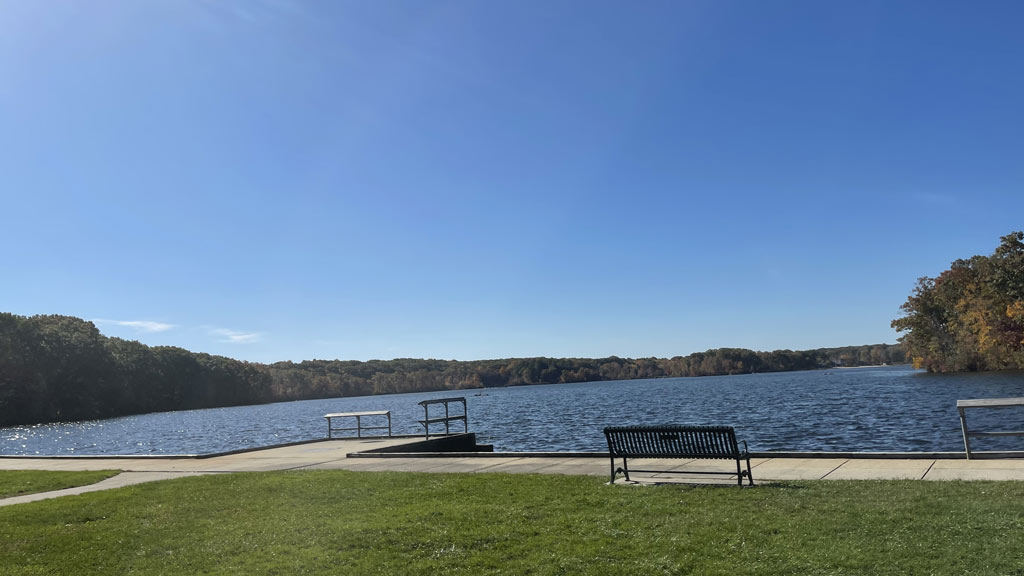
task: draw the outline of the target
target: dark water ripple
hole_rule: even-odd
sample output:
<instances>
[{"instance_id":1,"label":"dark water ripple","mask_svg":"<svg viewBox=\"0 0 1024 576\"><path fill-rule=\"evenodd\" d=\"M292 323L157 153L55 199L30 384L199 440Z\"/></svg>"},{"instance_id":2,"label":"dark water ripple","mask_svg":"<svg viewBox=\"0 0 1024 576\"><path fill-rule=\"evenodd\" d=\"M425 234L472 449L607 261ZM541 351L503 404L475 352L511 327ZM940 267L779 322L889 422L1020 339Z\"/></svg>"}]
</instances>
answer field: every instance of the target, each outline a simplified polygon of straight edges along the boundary
<instances>
[{"instance_id":1,"label":"dark water ripple","mask_svg":"<svg viewBox=\"0 0 1024 576\"><path fill-rule=\"evenodd\" d=\"M604 425L669 423L734 425L753 450L898 451L959 451L962 443L955 403L958 398L1024 397L1024 372L951 375L931 375L899 367L885 367L699 378L644 380L504 388L465 392L469 403L470 429L501 451L581 450L598 452L604 448ZM450 392L439 392L292 402L254 406L159 413L103 420L0 429L0 454L52 455L65 454L164 454L209 453L323 437L326 433L323 413L391 409L395 433L419 433L420 400L457 395ZM978 410L969 414L972 427L1024 430L1024 410ZM975 440L975 449L1024 449L1024 437Z\"/></svg>"}]
</instances>

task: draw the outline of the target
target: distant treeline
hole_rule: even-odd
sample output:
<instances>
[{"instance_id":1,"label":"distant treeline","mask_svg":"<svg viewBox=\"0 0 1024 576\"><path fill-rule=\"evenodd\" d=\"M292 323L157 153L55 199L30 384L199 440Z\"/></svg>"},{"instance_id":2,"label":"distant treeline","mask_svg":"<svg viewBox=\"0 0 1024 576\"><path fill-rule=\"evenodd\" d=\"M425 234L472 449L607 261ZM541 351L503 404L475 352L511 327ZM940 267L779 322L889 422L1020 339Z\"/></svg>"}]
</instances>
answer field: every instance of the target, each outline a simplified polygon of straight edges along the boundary
<instances>
[{"instance_id":1,"label":"distant treeline","mask_svg":"<svg viewBox=\"0 0 1024 576\"><path fill-rule=\"evenodd\" d=\"M907 333L900 338L916 366L936 372L1024 369L1024 232L1017 231L1001 238L1001 242L992 255L957 260L936 278L922 277L902 308L905 316L892 321L892 327Z\"/></svg>"},{"instance_id":2,"label":"distant treeline","mask_svg":"<svg viewBox=\"0 0 1024 576\"><path fill-rule=\"evenodd\" d=\"M743 349L716 349L683 357L626 359L526 358L472 361L406 359L361 361L321 360L257 364L165 346L149 347L138 342L103 336L92 323L73 317L50 315L26 317L0 312L0 426L111 417L138 413L262 403L291 400L439 390L647 378L719 375L902 363L906 360L901 346L887 344L802 351L757 352Z\"/></svg>"}]
</instances>

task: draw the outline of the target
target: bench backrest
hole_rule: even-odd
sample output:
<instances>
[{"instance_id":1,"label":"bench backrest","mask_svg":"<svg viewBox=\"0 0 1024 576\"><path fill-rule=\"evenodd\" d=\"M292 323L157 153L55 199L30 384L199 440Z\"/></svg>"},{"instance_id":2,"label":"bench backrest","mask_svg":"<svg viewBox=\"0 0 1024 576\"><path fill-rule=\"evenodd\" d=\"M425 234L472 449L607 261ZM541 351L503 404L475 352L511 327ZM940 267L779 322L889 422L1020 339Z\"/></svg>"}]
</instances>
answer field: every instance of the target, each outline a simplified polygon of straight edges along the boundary
<instances>
[{"instance_id":1,"label":"bench backrest","mask_svg":"<svg viewBox=\"0 0 1024 576\"><path fill-rule=\"evenodd\" d=\"M736 458L740 453L733 427L705 426L627 426L625 427L608 427L604 429L610 452L613 456L663 458L667 457Z\"/></svg>"}]
</instances>

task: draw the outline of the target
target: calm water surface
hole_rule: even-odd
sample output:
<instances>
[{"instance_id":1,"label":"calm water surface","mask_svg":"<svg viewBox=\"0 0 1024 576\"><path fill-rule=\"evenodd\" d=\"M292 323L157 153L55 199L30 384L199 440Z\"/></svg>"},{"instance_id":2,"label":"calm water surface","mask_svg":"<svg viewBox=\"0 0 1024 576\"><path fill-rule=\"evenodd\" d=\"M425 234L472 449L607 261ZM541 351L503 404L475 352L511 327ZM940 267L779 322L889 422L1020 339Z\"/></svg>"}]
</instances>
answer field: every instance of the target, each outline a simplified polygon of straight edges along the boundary
<instances>
[{"instance_id":1,"label":"calm water surface","mask_svg":"<svg viewBox=\"0 0 1024 576\"><path fill-rule=\"evenodd\" d=\"M324 413L391 409L394 433L420 433L421 400L459 395L467 396L471 431L500 451L578 450L599 451L606 448L601 428L610 425L675 423L735 426L752 450L889 451L962 451L962 442L955 403L957 399L1024 396L1024 372L932 375L902 367L886 367L712 377L602 382L316 400L239 407L159 413L102 420L0 429L0 455L110 454L202 454L325 437ZM1024 410L979 410L968 414L972 427L1024 430ZM974 449L1024 449L1024 438L973 439Z\"/></svg>"}]
</instances>

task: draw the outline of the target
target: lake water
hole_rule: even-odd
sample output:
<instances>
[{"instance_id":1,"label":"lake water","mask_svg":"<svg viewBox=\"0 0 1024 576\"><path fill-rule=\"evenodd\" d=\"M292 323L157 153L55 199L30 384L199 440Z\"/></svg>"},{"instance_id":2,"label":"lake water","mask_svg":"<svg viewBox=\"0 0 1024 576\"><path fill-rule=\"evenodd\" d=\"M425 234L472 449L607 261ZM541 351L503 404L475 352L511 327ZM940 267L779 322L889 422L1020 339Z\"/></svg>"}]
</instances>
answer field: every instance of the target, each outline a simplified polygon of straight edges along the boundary
<instances>
[{"instance_id":1,"label":"lake water","mask_svg":"<svg viewBox=\"0 0 1024 576\"><path fill-rule=\"evenodd\" d=\"M900 366L712 377L600 382L344 398L213 409L158 413L102 420L0 429L0 455L202 454L326 437L325 413L391 409L394 433L420 433L421 399L467 396L470 428L482 443L492 443L498 451L600 451L606 449L602 428L609 425L678 423L734 426L752 450L847 451L960 451L963 447L955 403L958 398L1024 397L1024 372L933 375ZM1024 430L1024 411L1011 409L968 412L971 427ZM971 440L976 450L1024 449L1024 437Z\"/></svg>"}]
</instances>

